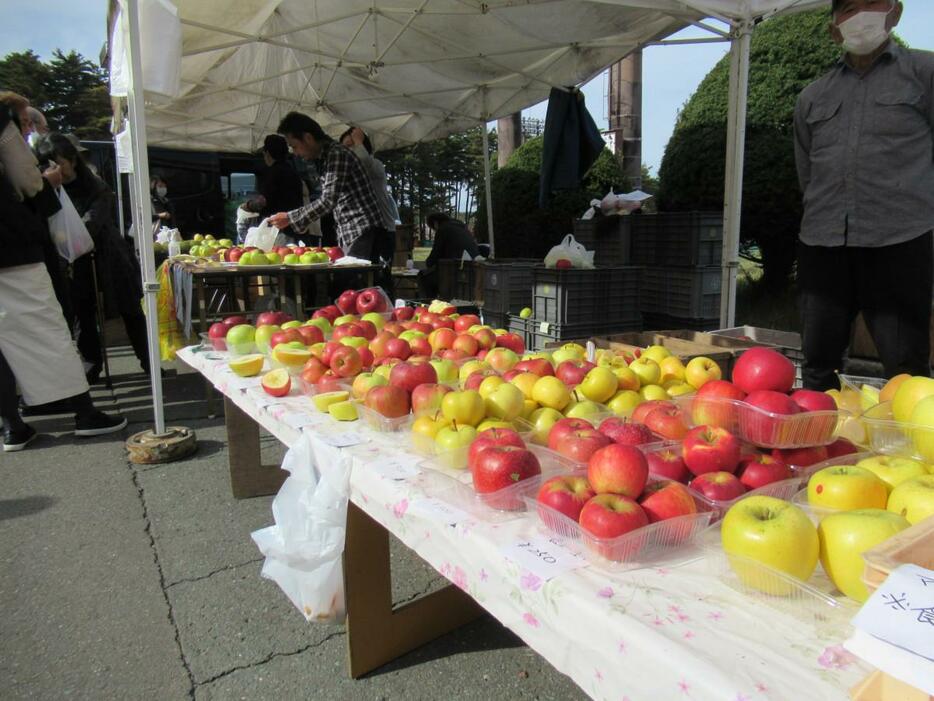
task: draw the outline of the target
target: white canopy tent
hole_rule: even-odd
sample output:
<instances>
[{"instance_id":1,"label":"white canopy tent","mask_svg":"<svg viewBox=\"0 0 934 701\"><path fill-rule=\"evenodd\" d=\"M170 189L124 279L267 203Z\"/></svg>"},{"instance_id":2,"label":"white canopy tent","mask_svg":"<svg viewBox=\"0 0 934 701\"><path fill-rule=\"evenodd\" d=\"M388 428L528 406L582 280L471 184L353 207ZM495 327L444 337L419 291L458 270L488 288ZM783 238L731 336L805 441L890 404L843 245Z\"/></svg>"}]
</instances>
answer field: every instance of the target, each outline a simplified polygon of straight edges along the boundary
<instances>
[{"instance_id":1,"label":"white canopy tent","mask_svg":"<svg viewBox=\"0 0 934 701\"><path fill-rule=\"evenodd\" d=\"M129 118L134 160L134 219L137 231L146 231L149 214L147 144L213 151L255 150L289 110L308 113L333 135L354 123L370 133L377 149L434 139L522 110L547 98L549 90L582 84L635 49L655 44L713 41L731 41L731 73L724 220L722 325L732 325L734 318L750 39L755 24L773 15L830 5L828 0L460 0L391 0L385 3L357 0L172 0L181 22L181 87L176 95L144 104L139 78L147 40L157 47L160 39L139 26L139 4L170 0L118 0L123 10L119 27L127 53ZM151 241L141 236L141 252L152 335L157 334ZM709 31L711 38L666 41L673 33L692 25ZM157 364L152 364L157 433L164 427ZM151 351L158 352L158 339L150 339Z\"/></svg>"}]
</instances>

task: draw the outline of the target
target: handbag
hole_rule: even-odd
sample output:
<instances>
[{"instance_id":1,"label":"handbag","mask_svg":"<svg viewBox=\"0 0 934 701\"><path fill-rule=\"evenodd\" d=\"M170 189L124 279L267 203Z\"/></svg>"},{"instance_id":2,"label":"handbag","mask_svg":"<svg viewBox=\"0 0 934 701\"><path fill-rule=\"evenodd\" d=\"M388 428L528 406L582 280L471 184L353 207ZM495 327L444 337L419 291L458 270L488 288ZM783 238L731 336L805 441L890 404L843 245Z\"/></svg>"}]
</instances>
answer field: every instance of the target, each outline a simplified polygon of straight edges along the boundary
<instances>
[{"instance_id":1,"label":"handbag","mask_svg":"<svg viewBox=\"0 0 934 701\"><path fill-rule=\"evenodd\" d=\"M50 234L60 256L70 263L94 249L94 243L81 217L78 213L64 188L60 188L57 194L62 208L48 219Z\"/></svg>"}]
</instances>

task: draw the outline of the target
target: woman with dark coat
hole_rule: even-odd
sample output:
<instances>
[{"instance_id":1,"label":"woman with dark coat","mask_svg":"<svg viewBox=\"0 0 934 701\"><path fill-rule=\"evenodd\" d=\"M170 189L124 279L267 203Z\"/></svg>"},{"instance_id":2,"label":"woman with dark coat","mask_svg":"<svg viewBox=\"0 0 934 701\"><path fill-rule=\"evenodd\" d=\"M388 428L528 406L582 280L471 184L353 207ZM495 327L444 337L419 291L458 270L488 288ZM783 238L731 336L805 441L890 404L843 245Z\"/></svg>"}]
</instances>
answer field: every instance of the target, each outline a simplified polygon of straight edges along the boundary
<instances>
[{"instance_id":1,"label":"woman with dark coat","mask_svg":"<svg viewBox=\"0 0 934 701\"><path fill-rule=\"evenodd\" d=\"M127 334L143 371L149 373L149 363L146 322L141 305L142 291L140 270L134 254L117 226L115 198L108 186L90 170L73 144L66 136L53 132L44 137L36 146L41 159L57 163L61 170L63 186L94 242L94 251L75 260L71 267L71 302L79 327L77 342L80 352L93 367L87 372L91 382L99 377L103 361L103 351L96 324L97 300L95 296L93 259L96 264L97 284L103 294L106 310L116 311L122 317Z\"/></svg>"}]
</instances>

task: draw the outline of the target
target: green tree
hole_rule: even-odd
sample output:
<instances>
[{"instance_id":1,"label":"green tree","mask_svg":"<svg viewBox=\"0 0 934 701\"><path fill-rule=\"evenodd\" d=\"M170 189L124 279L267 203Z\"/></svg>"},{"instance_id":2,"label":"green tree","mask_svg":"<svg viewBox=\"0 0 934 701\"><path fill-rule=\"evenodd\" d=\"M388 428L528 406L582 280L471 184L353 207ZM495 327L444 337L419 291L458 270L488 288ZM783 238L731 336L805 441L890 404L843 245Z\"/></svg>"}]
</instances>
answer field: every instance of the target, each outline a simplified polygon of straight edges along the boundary
<instances>
[{"instance_id":1,"label":"green tree","mask_svg":"<svg viewBox=\"0 0 934 701\"><path fill-rule=\"evenodd\" d=\"M841 55L827 32L828 14L822 10L770 19L758 26L751 43L741 238L743 255L764 265L764 283L772 288L785 285L793 268L796 238L801 215L801 201L794 161L793 138L793 110L798 95L805 86L830 69ZM661 210L720 209L723 204L729 72L729 57L724 57L708 74L681 111L660 168L658 203Z\"/></svg>"},{"instance_id":2,"label":"green tree","mask_svg":"<svg viewBox=\"0 0 934 701\"><path fill-rule=\"evenodd\" d=\"M27 97L35 104L44 105L48 98L46 88L48 81L49 67L40 60L39 56L30 50L23 52L13 52L6 55L0 62L0 89L9 90Z\"/></svg>"}]
</instances>

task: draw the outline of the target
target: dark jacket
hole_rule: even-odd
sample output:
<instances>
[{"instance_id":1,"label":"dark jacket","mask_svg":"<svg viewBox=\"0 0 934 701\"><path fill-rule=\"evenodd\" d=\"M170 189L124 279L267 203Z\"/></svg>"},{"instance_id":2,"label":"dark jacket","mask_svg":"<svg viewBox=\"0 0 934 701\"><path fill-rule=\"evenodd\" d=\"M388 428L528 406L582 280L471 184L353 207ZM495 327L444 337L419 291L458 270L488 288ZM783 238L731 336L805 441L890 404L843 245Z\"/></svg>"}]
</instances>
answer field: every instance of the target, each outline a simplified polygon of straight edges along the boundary
<instances>
[{"instance_id":1,"label":"dark jacket","mask_svg":"<svg viewBox=\"0 0 934 701\"><path fill-rule=\"evenodd\" d=\"M258 188L260 193L265 199L266 205L260 214L264 218L280 212L288 212L303 206L303 191L301 178L288 162L284 160L276 161L263 172L259 180Z\"/></svg>"},{"instance_id":2,"label":"dark jacket","mask_svg":"<svg viewBox=\"0 0 934 701\"><path fill-rule=\"evenodd\" d=\"M466 225L456 220L449 220L439 224L431 252L426 260L426 268L435 268L440 260L460 259L465 251L473 258L480 254L476 241Z\"/></svg>"}]
</instances>

